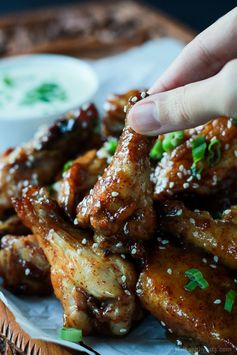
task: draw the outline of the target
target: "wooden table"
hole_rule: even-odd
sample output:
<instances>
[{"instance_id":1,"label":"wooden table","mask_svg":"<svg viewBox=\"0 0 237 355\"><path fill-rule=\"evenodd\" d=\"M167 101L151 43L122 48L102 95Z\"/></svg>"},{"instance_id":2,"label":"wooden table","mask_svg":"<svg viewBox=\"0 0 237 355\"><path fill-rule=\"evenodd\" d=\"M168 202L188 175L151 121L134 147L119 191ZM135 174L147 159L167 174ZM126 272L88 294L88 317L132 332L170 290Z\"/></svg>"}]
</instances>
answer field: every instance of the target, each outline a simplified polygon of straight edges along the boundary
<instances>
[{"instance_id":1,"label":"wooden table","mask_svg":"<svg viewBox=\"0 0 237 355\"><path fill-rule=\"evenodd\" d=\"M186 43L194 37L195 33L186 27L178 23L164 14L160 12L135 2L129 1L115 2L117 3L108 2L92 3L76 6L54 8L19 14L0 18L0 53L2 57L15 54L48 52L53 53L63 53L83 57L96 58L108 55L112 53L120 52L133 46L140 44L149 39L167 36L174 37ZM66 355L80 353L54 344L32 339L22 330L16 322L14 317L2 302L0 302L0 354L52 355ZM27 42L27 31L31 32L50 25L59 22L58 27L58 34L49 38L45 37L41 34L41 39L32 43ZM63 19L67 18L66 26L70 23L70 19L75 22L75 14L80 19L86 18L90 27L87 33L77 29L77 23L70 27L74 31L71 35L60 29L64 25ZM23 45L17 47L16 42L19 32L23 39ZM127 26L127 32L120 33L119 25L123 28Z\"/></svg>"}]
</instances>

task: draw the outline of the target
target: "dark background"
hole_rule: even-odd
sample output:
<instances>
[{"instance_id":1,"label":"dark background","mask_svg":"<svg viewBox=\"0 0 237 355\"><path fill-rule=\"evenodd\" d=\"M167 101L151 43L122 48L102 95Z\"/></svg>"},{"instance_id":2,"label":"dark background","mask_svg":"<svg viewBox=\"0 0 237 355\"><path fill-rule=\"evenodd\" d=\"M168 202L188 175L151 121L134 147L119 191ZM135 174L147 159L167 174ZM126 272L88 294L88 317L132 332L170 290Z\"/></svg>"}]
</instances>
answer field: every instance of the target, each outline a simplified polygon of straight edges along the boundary
<instances>
[{"instance_id":1,"label":"dark background","mask_svg":"<svg viewBox=\"0 0 237 355\"><path fill-rule=\"evenodd\" d=\"M196 1L192 0L187 1L181 0L148 0L143 2L151 5L154 7L159 8L197 31L201 31L221 16L237 5L237 0L200 0ZM3 15L7 13L15 12L20 10L36 8L53 5L54 5L84 2L81 0L13 0L0 0L0 14ZM118 0L110 0L113 1L120 1Z\"/></svg>"}]
</instances>

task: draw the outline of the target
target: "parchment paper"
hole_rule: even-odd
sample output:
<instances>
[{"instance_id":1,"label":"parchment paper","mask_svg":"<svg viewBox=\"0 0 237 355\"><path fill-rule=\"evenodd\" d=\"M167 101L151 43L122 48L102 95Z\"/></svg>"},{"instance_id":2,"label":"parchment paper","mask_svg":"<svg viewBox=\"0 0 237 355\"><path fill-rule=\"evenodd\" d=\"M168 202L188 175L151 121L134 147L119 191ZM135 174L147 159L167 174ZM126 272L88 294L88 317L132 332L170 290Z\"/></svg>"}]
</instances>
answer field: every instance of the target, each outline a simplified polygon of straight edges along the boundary
<instances>
[{"instance_id":1,"label":"parchment paper","mask_svg":"<svg viewBox=\"0 0 237 355\"><path fill-rule=\"evenodd\" d=\"M147 88L152 84L174 59L183 47L183 43L173 39L166 38L148 42L141 46L112 57L94 61L89 61L97 73L100 85L94 100L98 106L100 111L103 112L103 103L108 94L115 93L119 93L132 88ZM62 307L55 297L45 298L35 298L17 297L0 287L0 298L9 308L15 316L18 323L31 337L69 346L71 348L85 351L89 354L94 354L94 351L86 350L83 346L58 339L57 331L62 325ZM159 354L164 355L187 354L187 351L179 348L165 338L164 330L156 320L152 316L148 316L145 320L138 325L128 336L122 339L118 339L95 337L84 337L84 343L92 347L94 350L103 355L143 355Z\"/></svg>"}]
</instances>

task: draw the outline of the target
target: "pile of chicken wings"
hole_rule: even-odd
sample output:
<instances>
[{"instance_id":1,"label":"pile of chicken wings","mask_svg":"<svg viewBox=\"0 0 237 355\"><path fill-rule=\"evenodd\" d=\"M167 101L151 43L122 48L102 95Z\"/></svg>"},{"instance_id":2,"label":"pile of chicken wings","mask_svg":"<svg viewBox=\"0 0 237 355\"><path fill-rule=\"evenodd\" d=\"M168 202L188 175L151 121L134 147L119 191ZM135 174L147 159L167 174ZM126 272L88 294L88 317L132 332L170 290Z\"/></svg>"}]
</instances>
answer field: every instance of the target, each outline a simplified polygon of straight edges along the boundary
<instances>
[{"instance_id":1,"label":"pile of chicken wings","mask_svg":"<svg viewBox=\"0 0 237 355\"><path fill-rule=\"evenodd\" d=\"M64 308L64 327L81 328L84 334L103 334L115 336L125 336L149 312L157 318L168 332L175 334L178 345L185 344L185 339L191 338L205 350L217 353L222 349L227 353L237 353L237 274L237 186L235 176L237 172L237 121L231 118L221 117L199 127L154 138L142 136L134 132L127 123L126 116L133 105L147 96L146 91L131 90L124 94L110 96L105 104L105 114L101 121L94 104L84 105L79 109L69 113L48 128L40 131L30 142L3 153L0 159L0 273L4 287L17 294L44 296L54 293Z\"/></svg>"}]
</instances>

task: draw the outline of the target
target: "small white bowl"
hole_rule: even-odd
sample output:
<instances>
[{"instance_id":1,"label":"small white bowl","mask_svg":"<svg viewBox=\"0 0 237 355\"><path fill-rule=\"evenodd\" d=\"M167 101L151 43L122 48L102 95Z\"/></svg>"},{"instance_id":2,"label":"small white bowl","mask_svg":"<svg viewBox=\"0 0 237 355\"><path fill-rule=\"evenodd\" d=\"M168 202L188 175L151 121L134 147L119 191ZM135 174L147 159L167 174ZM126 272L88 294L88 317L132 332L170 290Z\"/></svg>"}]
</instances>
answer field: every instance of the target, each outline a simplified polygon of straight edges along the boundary
<instances>
[{"instance_id":1,"label":"small white bowl","mask_svg":"<svg viewBox=\"0 0 237 355\"><path fill-rule=\"evenodd\" d=\"M9 147L17 145L30 139L35 133L40 126L51 123L56 119L60 117L67 112L78 107L84 103L91 101L98 87L98 81L95 72L86 62L72 57L60 55L41 54L43 55L29 55L13 57L12 58L0 60L0 97L4 98L4 102L0 102L0 152ZM47 103L42 102L28 105L22 104L25 94L37 86L41 83L51 82L57 83L63 90L66 94L66 99Z\"/></svg>"}]
</instances>

